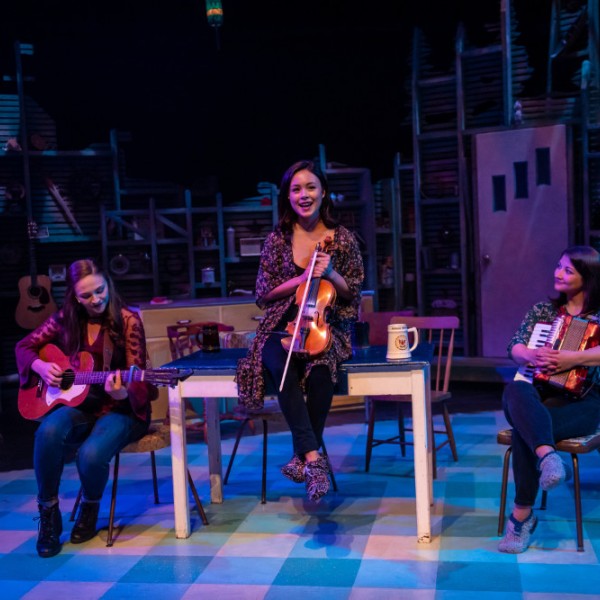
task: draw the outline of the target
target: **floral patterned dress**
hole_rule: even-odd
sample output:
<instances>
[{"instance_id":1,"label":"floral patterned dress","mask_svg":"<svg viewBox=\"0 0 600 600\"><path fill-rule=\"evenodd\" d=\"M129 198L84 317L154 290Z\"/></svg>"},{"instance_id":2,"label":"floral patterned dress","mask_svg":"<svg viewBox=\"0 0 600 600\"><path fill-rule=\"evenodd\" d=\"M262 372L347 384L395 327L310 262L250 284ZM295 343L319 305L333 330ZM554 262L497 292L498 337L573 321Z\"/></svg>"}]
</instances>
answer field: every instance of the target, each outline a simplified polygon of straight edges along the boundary
<instances>
[{"instance_id":1,"label":"floral patterned dress","mask_svg":"<svg viewBox=\"0 0 600 600\"><path fill-rule=\"evenodd\" d=\"M297 275L292 252L291 237L286 235L278 228L267 237L262 250L256 286L256 302L259 307L266 310L264 319L259 325L254 339L247 356L239 361L236 379L238 386L240 404L246 408L255 410L264 407L265 379L262 361L262 350L270 334L275 331L295 300L295 295L280 299L266 305L264 301L265 296L273 289ZM352 327L358 316L364 272L362 257L359 246L353 234L340 224L335 229L333 242L328 246L327 251L332 257L333 268L345 279L352 296L348 301L337 296L328 319L332 336L332 347L325 353L306 362L303 384L313 365L322 364L328 365L334 384L337 380L337 365L352 356L351 335Z\"/></svg>"}]
</instances>

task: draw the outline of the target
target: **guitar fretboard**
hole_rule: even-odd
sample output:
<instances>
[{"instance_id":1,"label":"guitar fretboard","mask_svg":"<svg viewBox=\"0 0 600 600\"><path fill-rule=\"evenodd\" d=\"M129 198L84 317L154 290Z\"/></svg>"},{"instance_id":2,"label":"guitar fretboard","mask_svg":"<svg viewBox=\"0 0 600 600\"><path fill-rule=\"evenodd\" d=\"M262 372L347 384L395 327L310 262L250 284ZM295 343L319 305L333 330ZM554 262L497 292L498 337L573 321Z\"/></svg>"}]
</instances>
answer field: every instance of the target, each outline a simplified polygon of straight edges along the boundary
<instances>
[{"instance_id":1,"label":"guitar fretboard","mask_svg":"<svg viewBox=\"0 0 600 600\"><path fill-rule=\"evenodd\" d=\"M110 371L83 371L75 373L73 372L68 372L63 375L63 377L76 385L81 385L104 384L108 376L115 373ZM124 384L128 383L131 381L143 381L144 377L145 371L141 370L135 370L132 372L128 370L123 370L121 373L121 379Z\"/></svg>"}]
</instances>

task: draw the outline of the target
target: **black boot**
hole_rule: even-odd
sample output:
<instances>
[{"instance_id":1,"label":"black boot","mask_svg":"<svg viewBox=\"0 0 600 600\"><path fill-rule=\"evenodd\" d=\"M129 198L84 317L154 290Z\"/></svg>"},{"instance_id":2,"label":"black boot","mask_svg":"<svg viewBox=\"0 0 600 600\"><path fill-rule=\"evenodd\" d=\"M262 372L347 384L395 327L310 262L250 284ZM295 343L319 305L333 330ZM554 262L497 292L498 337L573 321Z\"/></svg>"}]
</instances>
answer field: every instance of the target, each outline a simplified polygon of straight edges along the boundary
<instances>
[{"instance_id":1,"label":"black boot","mask_svg":"<svg viewBox=\"0 0 600 600\"><path fill-rule=\"evenodd\" d=\"M60 552L61 548L60 536L62 532L62 517L57 503L51 507L45 507L39 504L39 510L40 514L38 527L39 531L36 547L39 556L43 558L53 557Z\"/></svg>"},{"instance_id":2,"label":"black boot","mask_svg":"<svg viewBox=\"0 0 600 600\"><path fill-rule=\"evenodd\" d=\"M76 522L72 530L70 540L72 543L76 544L85 542L95 537L97 531L96 527L100 505L100 502L87 502L83 501L81 505Z\"/></svg>"}]
</instances>

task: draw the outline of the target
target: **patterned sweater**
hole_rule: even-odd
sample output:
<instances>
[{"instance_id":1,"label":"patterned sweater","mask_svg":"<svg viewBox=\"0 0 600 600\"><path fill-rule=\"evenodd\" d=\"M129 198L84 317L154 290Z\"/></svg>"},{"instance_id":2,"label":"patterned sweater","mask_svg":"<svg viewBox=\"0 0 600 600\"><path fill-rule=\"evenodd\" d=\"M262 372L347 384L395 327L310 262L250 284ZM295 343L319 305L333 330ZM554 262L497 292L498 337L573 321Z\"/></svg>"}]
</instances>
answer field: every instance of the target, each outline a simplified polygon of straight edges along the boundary
<instances>
[{"instance_id":1,"label":"patterned sweater","mask_svg":"<svg viewBox=\"0 0 600 600\"><path fill-rule=\"evenodd\" d=\"M294 264L291 241L279 228L267 237L261 254L256 286L256 303L261 308L266 309L265 317L258 327L257 332L246 358L239 360L236 379L238 386L240 404L249 409L260 409L264 405L265 383L262 359L262 351L267 338L276 328L295 300L295 294L278 300L267 305L264 301L265 296L272 290L286 281L296 276L296 268ZM334 382L337 382L337 368L339 363L350 358L352 354L351 339L352 325L357 319L364 273L362 258L358 244L353 234L341 225L335 228L333 244L329 245L327 251L332 257L333 268L345 279L351 294L350 300L344 300L338 295L328 318L333 341L330 350L306 363L303 384L311 368L317 364L324 364L328 366Z\"/></svg>"}]
</instances>

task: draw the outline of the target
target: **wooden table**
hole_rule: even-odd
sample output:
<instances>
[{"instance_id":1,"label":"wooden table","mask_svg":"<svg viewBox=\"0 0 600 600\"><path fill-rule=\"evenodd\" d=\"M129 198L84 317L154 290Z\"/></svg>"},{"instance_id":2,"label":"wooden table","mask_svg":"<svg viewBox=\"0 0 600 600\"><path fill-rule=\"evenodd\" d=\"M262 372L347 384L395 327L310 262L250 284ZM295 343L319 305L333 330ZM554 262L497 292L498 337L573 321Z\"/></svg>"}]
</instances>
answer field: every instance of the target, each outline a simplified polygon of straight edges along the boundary
<instances>
[{"instance_id":1,"label":"wooden table","mask_svg":"<svg viewBox=\"0 0 600 600\"><path fill-rule=\"evenodd\" d=\"M342 364L336 393L351 396L387 395L400 394L411 395L413 420L417 535L418 542L427 543L431 541L430 509L433 499L432 472L432 452L434 443L431 430L430 374L431 346L422 343L415 351L410 361L388 362L385 357L386 346L374 346L357 352L352 359ZM234 378L238 359L246 355L246 349L228 349L214 353L198 352L164 365L170 368L190 369L193 374L175 387L169 389L169 404L176 538L187 538L190 534L189 500L187 489L187 458L184 398L204 398L206 408L208 453L211 499L215 503L223 503L222 462L218 399L239 396Z\"/></svg>"}]
</instances>

